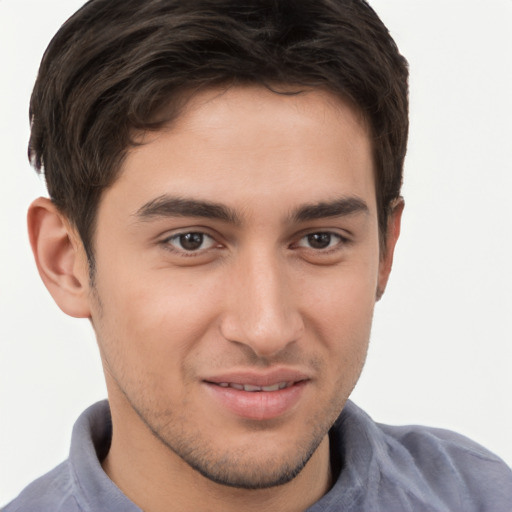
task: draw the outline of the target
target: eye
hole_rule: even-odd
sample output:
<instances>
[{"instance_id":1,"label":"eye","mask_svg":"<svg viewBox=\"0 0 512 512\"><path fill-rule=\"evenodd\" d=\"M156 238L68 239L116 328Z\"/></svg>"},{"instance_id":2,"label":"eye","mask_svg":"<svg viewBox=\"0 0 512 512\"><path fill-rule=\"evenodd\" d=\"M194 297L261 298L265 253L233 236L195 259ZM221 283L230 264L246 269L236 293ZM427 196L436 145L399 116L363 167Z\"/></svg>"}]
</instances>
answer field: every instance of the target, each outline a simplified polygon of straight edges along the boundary
<instances>
[{"instance_id":1,"label":"eye","mask_svg":"<svg viewBox=\"0 0 512 512\"><path fill-rule=\"evenodd\" d=\"M316 250L324 250L333 248L341 244L346 241L343 237L337 234L330 232L318 232L314 233L311 233L301 238L297 244L299 247L303 247Z\"/></svg>"},{"instance_id":2,"label":"eye","mask_svg":"<svg viewBox=\"0 0 512 512\"><path fill-rule=\"evenodd\" d=\"M197 252L209 249L216 245L215 240L210 236L204 233L198 232L188 232L186 233L182 233L176 234L164 240L163 243L171 246L173 250L180 252Z\"/></svg>"}]
</instances>

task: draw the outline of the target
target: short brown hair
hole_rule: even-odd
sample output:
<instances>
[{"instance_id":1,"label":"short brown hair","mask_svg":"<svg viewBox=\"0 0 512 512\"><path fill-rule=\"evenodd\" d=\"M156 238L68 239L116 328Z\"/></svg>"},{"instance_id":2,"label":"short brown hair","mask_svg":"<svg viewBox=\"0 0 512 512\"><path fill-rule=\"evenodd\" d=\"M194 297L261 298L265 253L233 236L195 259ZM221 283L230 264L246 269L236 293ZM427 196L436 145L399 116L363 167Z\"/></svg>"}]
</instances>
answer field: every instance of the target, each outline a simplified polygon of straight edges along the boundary
<instances>
[{"instance_id":1,"label":"short brown hair","mask_svg":"<svg viewBox=\"0 0 512 512\"><path fill-rule=\"evenodd\" d=\"M90 0L64 24L51 42L43 58L31 100L30 115L32 129L28 155L37 170L44 173L50 198L79 231L91 264L94 260L92 242L97 209L102 192L115 181L135 131L159 129L179 114L179 98L182 92L224 84L252 83L265 85L284 84L296 87L322 87L354 103L363 114L369 126L373 144L380 234L385 234L390 206L400 193L408 130L408 69L387 29L369 5L363 0Z\"/></svg>"}]
</instances>

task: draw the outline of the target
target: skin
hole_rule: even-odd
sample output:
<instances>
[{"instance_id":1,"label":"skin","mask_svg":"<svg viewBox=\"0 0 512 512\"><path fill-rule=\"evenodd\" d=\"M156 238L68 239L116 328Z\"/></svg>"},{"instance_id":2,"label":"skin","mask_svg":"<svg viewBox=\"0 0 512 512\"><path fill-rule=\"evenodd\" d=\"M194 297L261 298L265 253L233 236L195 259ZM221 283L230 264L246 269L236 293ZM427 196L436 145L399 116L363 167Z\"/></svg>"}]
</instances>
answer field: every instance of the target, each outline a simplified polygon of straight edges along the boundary
<instances>
[{"instance_id":1,"label":"skin","mask_svg":"<svg viewBox=\"0 0 512 512\"><path fill-rule=\"evenodd\" d=\"M360 375L366 355L375 300L388 280L403 204L398 202L390 216L385 255L380 253L371 145L365 123L352 107L320 89L292 96L278 95L260 87L237 87L226 90L209 90L194 97L177 121L165 131L144 135L144 144L129 151L118 180L101 197L94 243L96 269L93 284L89 278L85 253L75 230L47 199L36 199L29 212L29 233L41 276L60 307L69 315L90 318L96 333L104 368L113 420L112 447L102 466L126 495L146 511L205 510L261 510L261 506L282 511L304 510L327 492L331 484L328 431L344 405ZM293 385L298 395L277 414L270 414L265 400L272 391L260 392L261 404L251 408L253 416L236 413L216 398L220 387L210 381L239 372L262 379L286 370L304 378ZM207 202L208 217L197 207Z\"/></svg>"}]
</instances>

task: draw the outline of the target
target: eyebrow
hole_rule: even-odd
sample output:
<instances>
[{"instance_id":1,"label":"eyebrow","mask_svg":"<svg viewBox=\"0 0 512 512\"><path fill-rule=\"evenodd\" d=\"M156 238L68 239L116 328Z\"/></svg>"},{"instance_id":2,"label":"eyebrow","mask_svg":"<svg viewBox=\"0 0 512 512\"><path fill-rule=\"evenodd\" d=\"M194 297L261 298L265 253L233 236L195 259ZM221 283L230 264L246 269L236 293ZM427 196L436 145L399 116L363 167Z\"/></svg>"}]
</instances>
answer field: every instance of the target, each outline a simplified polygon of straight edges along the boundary
<instances>
[{"instance_id":1,"label":"eyebrow","mask_svg":"<svg viewBox=\"0 0 512 512\"><path fill-rule=\"evenodd\" d=\"M219 203L163 195L150 201L137 210L135 216L142 221L150 220L155 218L176 217L196 217L214 219L236 225L242 225L242 219L236 211ZM346 197L331 201L308 204L301 206L290 215L291 222L303 222L325 218L346 216L358 213L370 213L367 205L362 199L355 197Z\"/></svg>"},{"instance_id":2,"label":"eyebrow","mask_svg":"<svg viewBox=\"0 0 512 512\"><path fill-rule=\"evenodd\" d=\"M223 205L214 202L181 198L163 195L143 205L135 214L138 219L143 221L161 217L196 217L216 219L229 223L238 225L242 223L238 214L233 210Z\"/></svg>"},{"instance_id":3,"label":"eyebrow","mask_svg":"<svg viewBox=\"0 0 512 512\"><path fill-rule=\"evenodd\" d=\"M291 219L296 222L302 222L332 217L340 217L360 213L369 214L369 209L366 203L361 199L357 197L346 197L327 202L321 202L313 204L305 205L292 212Z\"/></svg>"}]
</instances>

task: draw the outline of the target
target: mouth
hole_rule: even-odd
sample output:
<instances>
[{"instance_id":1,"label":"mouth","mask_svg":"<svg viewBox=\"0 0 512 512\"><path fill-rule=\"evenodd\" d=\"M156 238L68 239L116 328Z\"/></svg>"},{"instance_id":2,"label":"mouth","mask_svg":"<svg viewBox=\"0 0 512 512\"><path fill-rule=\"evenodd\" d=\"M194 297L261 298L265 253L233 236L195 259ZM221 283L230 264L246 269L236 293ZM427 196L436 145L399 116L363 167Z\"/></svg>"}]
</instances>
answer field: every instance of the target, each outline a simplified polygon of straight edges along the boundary
<instances>
[{"instance_id":1,"label":"mouth","mask_svg":"<svg viewBox=\"0 0 512 512\"><path fill-rule=\"evenodd\" d=\"M240 391L253 392L273 392L281 390L288 388L292 386L297 383L294 381L289 381L285 382L280 382L272 385L264 386L259 386L251 384L244 384L225 382L216 383L212 382L211 384L219 386L223 388L232 388Z\"/></svg>"},{"instance_id":2,"label":"mouth","mask_svg":"<svg viewBox=\"0 0 512 512\"><path fill-rule=\"evenodd\" d=\"M203 381L210 396L221 411L233 414L239 418L262 421L272 419L292 413L299 404L311 380L308 376L300 372L283 370L262 374L249 373L243 372L209 378Z\"/></svg>"}]
</instances>

